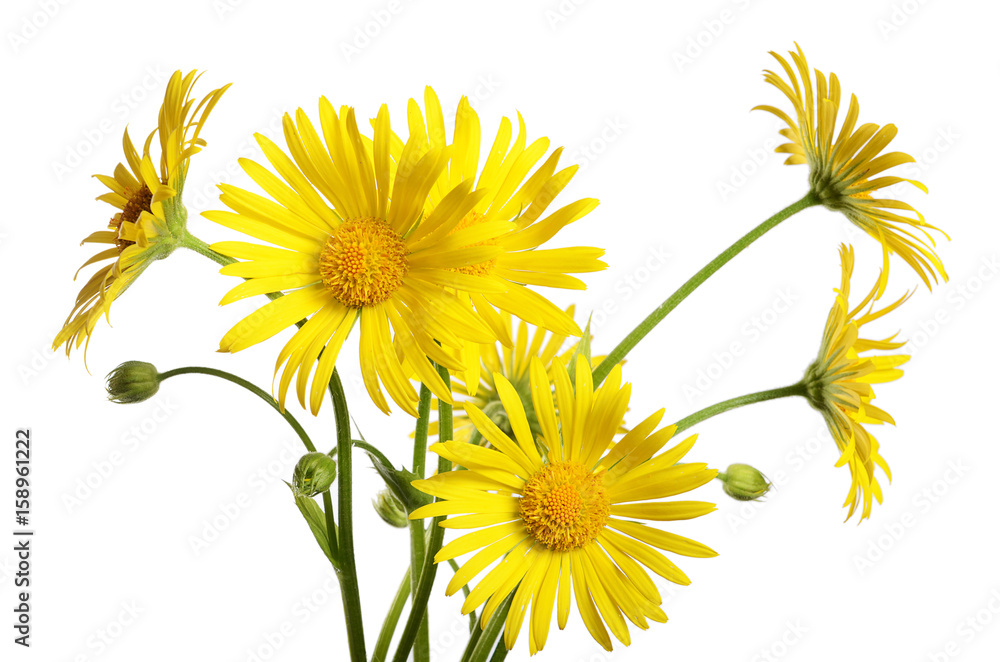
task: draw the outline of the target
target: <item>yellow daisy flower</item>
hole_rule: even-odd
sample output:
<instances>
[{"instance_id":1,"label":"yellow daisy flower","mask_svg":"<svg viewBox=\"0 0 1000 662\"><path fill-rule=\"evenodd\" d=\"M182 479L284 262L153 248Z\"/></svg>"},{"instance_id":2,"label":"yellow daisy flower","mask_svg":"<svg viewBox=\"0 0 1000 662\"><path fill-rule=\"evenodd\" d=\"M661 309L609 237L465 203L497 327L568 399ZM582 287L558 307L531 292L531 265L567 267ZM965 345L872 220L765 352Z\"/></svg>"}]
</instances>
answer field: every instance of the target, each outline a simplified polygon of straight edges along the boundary
<instances>
[{"instance_id":1,"label":"yellow daisy flower","mask_svg":"<svg viewBox=\"0 0 1000 662\"><path fill-rule=\"evenodd\" d=\"M556 149L535 169L550 146L549 138L542 137L527 145L525 123L518 112L518 133L512 144L512 121L504 118L482 165L480 119L464 96L457 107L453 138L453 151L449 165L430 189L425 210L429 213L439 205L449 191L464 183L475 184L475 190L486 193L449 232L501 224L508 232L482 242L501 249L493 258L456 269L461 273L482 276L504 286L502 290L471 295L471 303L505 346L512 346L511 335L497 311L503 311L561 336L580 336L582 332L572 317L529 286L584 290L584 282L569 274L599 271L608 266L599 259L605 250L591 247L539 248L567 225L581 218L597 207L597 199L587 198L572 202L541 218L546 210L579 169L576 164L557 170L563 148ZM447 140L442 109L433 88L425 88L425 115L416 100L410 99L408 110L410 138L417 141L421 151L443 146ZM468 343L464 353L466 371L463 379L473 396L480 381L480 346ZM393 153L402 150L402 140L394 140Z\"/></svg>"},{"instance_id":2,"label":"yellow daisy flower","mask_svg":"<svg viewBox=\"0 0 1000 662\"><path fill-rule=\"evenodd\" d=\"M854 309L849 309L850 282L854 265L854 248L841 245L842 281L833 307L828 317L818 358L808 369L804 380L811 405L822 413L842 454L836 466L848 465L852 478L852 484L844 505L850 504L849 519L862 502L861 521L871 516L873 498L882 503L882 492L874 473L877 465L891 481L890 469L879 453L879 444L864 426L895 422L890 415L871 403L875 396L872 384L894 381L904 374L898 367L908 361L909 356L900 354L871 356L860 356L868 352L897 350L906 343L894 341L895 335L881 340L860 338L860 328L899 307L910 295L905 295L890 305L876 312L874 304L880 286L878 281L865 298Z\"/></svg>"},{"instance_id":3,"label":"yellow daisy flower","mask_svg":"<svg viewBox=\"0 0 1000 662\"><path fill-rule=\"evenodd\" d=\"M113 259L94 273L81 290L63 328L54 340L53 349L65 344L66 354L88 341L101 316L109 317L111 305L153 261L164 258L172 252L184 231L186 216L180 196L190 159L206 143L199 135L210 113L229 85L212 91L195 106L191 93L199 74L193 70L184 76L177 70L169 80L159 115L158 127L147 136L141 156L125 129L123 147L127 167L119 162L112 176L95 175L110 191L96 198L108 203L117 209L106 229L92 233L81 242L108 245L79 268ZM150 153L153 139L158 136L160 145L159 172Z\"/></svg>"},{"instance_id":4,"label":"yellow daisy flower","mask_svg":"<svg viewBox=\"0 0 1000 662\"><path fill-rule=\"evenodd\" d=\"M458 358L464 343L495 343L494 332L456 292L476 297L503 293L507 286L498 280L458 270L499 256L501 249L489 242L509 229L492 223L450 233L483 196L467 182L451 190L430 214L423 212L428 193L447 166L451 149L442 145L426 151L418 139L410 138L394 162L390 148L393 137L387 108L383 106L374 122L374 141L361 137L353 109L342 107L339 114L324 97L319 104L322 139L303 110L283 119L288 154L261 134L256 136L271 169L245 158L239 162L246 172L271 198L223 184L221 201L233 211L206 211L206 218L274 245L222 241L211 248L242 261L225 267L220 272L247 279L228 292L222 305L257 294L287 292L236 324L221 340L220 351L236 352L265 340L301 320L309 318L280 351L275 368L281 407L295 373L298 398L304 407L310 374L314 376L309 392L310 410L317 414L342 345L356 323L360 323L360 362L364 383L375 405L389 413L381 385L401 408L415 416L418 396L408 378L414 374L439 398L451 403L450 392L430 361L457 371L463 367Z\"/></svg>"},{"instance_id":5,"label":"yellow daisy flower","mask_svg":"<svg viewBox=\"0 0 1000 662\"><path fill-rule=\"evenodd\" d=\"M939 274L947 282L948 276L933 248L934 242L926 229L940 230L926 223L923 216L909 204L898 200L873 197L878 190L906 181L926 193L926 187L918 181L882 173L898 165L915 162L913 156L900 152L882 153L896 135L898 129L891 124L882 127L869 123L858 126L859 104L854 94L836 138L834 132L841 99L841 90L837 75L831 74L828 81L821 71L815 70L815 90L812 84L808 65L803 51L796 44L797 52L789 52L794 68L779 54L771 52L788 78L787 82L775 71L765 70L765 81L776 87L789 99L795 111L795 119L774 106L762 105L755 108L772 113L788 125L779 133L791 142L780 145L775 151L788 154L785 164L805 164L809 165L811 190L826 208L841 212L858 227L882 244L884 263L877 296L881 296L888 278L889 254L896 253L911 266L930 289L932 277L937 284ZM922 237L907 228L919 230Z\"/></svg>"},{"instance_id":6,"label":"yellow daisy flower","mask_svg":"<svg viewBox=\"0 0 1000 662\"><path fill-rule=\"evenodd\" d=\"M494 379L494 374L500 374L515 387L526 413L532 433L537 436L541 433L532 403L529 379L530 360L538 356L551 379L553 360L558 358L563 364L568 364L579 347L580 341L567 344L568 336L546 332L545 328L534 327L533 332L529 332L529 325L522 320L518 321L517 331L513 330L513 319L509 313L501 311L500 315L506 334L514 340L513 347L506 347L497 343L482 346L481 354L482 368L478 389L469 389L464 385L462 374L452 378L453 393L474 391L475 395L454 402L453 435L455 440L486 444L486 440L479 434L471 420L464 413L467 404L472 404L482 411L503 431L510 436L513 432ZM439 430L437 421L431 421L428 434L437 435ZM604 356L593 356L591 362L598 365ZM575 308L571 306L565 310L572 319ZM623 425L618 432L628 432Z\"/></svg>"},{"instance_id":7,"label":"yellow daisy flower","mask_svg":"<svg viewBox=\"0 0 1000 662\"><path fill-rule=\"evenodd\" d=\"M670 582L686 585L690 580L657 549L693 557L711 557L717 554L704 545L634 520L665 521L689 519L715 511L714 503L657 500L685 493L712 480L718 472L700 463L678 463L695 443L696 435L660 453L675 431L674 425L654 432L664 413L662 409L640 423L609 450L629 401L631 385L622 383L621 367L616 365L602 386L594 391L589 363L581 357L576 364L575 384L560 359L554 359L555 401L542 359L533 356L530 366L532 401L541 433L536 439L515 388L502 374L493 375L514 435L507 435L478 407L467 405L468 416L493 449L453 440L435 444L430 449L467 470L452 471L412 482L416 488L441 500L413 511L411 519L458 515L440 522L447 529L475 529L444 546L434 558L438 563L478 550L456 573L446 590L450 596L485 571L461 609L468 614L484 603L481 620L484 626L509 595L513 594L503 635L508 650L514 645L530 605L529 646L532 655L545 646L555 605L560 629L566 626L573 595L588 632L606 649L612 650L608 629L626 646L631 642L626 619L645 630L649 621L666 622L659 592L643 565ZM536 446L536 441L547 451L542 455Z\"/></svg>"}]
</instances>

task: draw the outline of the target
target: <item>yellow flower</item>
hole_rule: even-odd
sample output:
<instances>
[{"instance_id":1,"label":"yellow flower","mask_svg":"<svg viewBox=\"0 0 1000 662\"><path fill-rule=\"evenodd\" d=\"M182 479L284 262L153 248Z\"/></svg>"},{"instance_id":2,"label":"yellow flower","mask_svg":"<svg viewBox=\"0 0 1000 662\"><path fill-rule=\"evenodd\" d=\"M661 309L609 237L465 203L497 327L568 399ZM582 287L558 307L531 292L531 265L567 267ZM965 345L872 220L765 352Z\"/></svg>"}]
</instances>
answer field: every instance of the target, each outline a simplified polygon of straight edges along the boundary
<instances>
[{"instance_id":1,"label":"yellow flower","mask_svg":"<svg viewBox=\"0 0 1000 662\"><path fill-rule=\"evenodd\" d=\"M387 108L383 106L374 122L374 141L361 137L353 109L342 107L339 114L325 97L319 103L322 139L303 110L284 118L284 133L290 156L261 134L256 137L272 168L241 158L242 167L270 198L224 184L220 200L232 210L205 212L206 218L274 245L222 241L211 248L242 261L222 268L222 273L247 279L224 296L223 305L259 293L287 292L236 324L221 340L220 351L235 352L265 340L297 322L309 318L279 352L274 375L280 374L277 398L282 407L294 374L299 401L305 406L307 383L314 372L309 394L311 412L318 413L341 347L355 324L360 323L360 362L364 383L375 405L389 413L381 385L401 408L415 416L417 395L408 377L415 374L439 398L451 403L450 392L430 361L458 371L463 367L458 357L464 343L493 343L497 336L456 291L475 297L502 293L507 287L498 280L458 270L497 257L502 250L489 242L507 229L492 225L451 232L484 195L466 182L450 191L430 214L423 211L428 192L446 168L451 149L442 145L426 151L413 136L392 160L392 132Z\"/></svg>"},{"instance_id":2,"label":"yellow flower","mask_svg":"<svg viewBox=\"0 0 1000 662\"><path fill-rule=\"evenodd\" d=\"M180 196L190 159L206 143L199 134L212 109L229 86L213 90L195 106L190 93L199 75L193 70L184 76L177 70L169 81L159 115L158 126L146 139L141 157L126 130L122 141L127 167L119 162L112 176L95 175L110 191L97 198L120 210L113 215L107 229L92 233L81 242L108 245L79 268L112 259L94 273L78 294L74 307L54 341L53 348L65 345L67 355L89 340L101 316L109 316L111 305L153 261L164 258L172 252L184 231L186 215ZM159 172L150 153L153 139L158 136L160 145Z\"/></svg>"},{"instance_id":3,"label":"yellow flower","mask_svg":"<svg viewBox=\"0 0 1000 662\"><path fill-rule=\"evenodd\" d=\"M513 347L505 347L497 343L483 346L481 351L482 371L478 388L470 389L464 385L461 374L452 379L453 393L474 391L475 395L454 402L453 436L455 440L486 443L469 418L463 414L467 404L472 404L482 411L508 435L513 434L494 379L494 374L499 374L512 384L521 400L532 432L537 436L540 432L532 403L529 379L529 367L532 359L538 357L546 371L551 377L554 358L568 364L579 347L580 341L567 344L568 336L548 333L544 328L535 327L533 333L529 333L528 324L519 319L517 331L513 331L513 320L509 313L501 311L500 316L506 334L514 340ZM438 435L438 423L432 420L428 434ZM565 312L572 318L575 307L570 305ZM594 356L591 363L598 364L605 357ZM623 425L618 431L627 432Z\"/></svg>"},{"instance_id":4,"label":"yellow flower","mask_svg":"<svg viewBox=\"0 0 1000 662\"><path fill-rule=\"evenodd\" d=\"M895 422L890 415L871 403L875 396L872 384L894 381L904 374L898 367L910 359L906 354L860 356L871 351L889 351L898 349L906 343L894 341L895 335L881 340L860 338L860 328L897 308L910 296L905 295L891 305L876 311L873 306L879 287L878 281L859 306L849 310L850 281L854 264L853 248L841 245L842 281L833 307L828 317L818 358L808 369L804 380L811 405L822 413L842 454L836 466L848 465L852 478L852 484L844 505L851 504L847 519L853 515L859 503L863 503L860 520L870 517L873 498L882 503L882 492L874 473L877 465L891 481L890 469L879 453L879 444L864 426Z\"/></svg>"},{"instance_id":5,"label":"yellow flower","mask_svg":"<svg viewBox=\"0 0 1000 662\"><path fill-rule=\"evenodd\" d=\"M669 581L685 585L691 582L659 549L690 557L711 557L717 554L702 544L634 520L667 521L690 519L716 510L714 504L694 501L657 501L689 491L712 480L717 472L700 463L678 463L695 443L695 435L660 453L674 433L674 425L654 432L664 413L662 409L638 424L609 450L629 401L631 386L622 382L621 367L616 365L602 386L594 392L590 366L582 357L577 361L574 385L562 361L554 359L555 404L543 361L535 356L529 365L532 401L542 434L533 436L521 401L510 382L499 373L493 376L514 434L509 437L474 405L468 405L468 416L493 449L453 440L435 444L430 449L467 470L449 471L412 485L441 500L413 511L411 518L455 516L440 522L444 528L473 530L444 546L434 558L437 563L478 550L456 573L446 590L451 596L498 560L471 591L462 609L467 614L485 603L481 616L484 625L509 595L513 594L505 628L505 647L512 649L530 605L529 646L532 655L545 645L555 604L560 629L566 626L573 594L583 620L593 637L608 651L612 646L607 628L626 646L631 642L625 618L645 630L649 621L666 622L660 594L643 565Z\"/></svg>"},{"instance_id":6,"label":"yellow flower","mask_svg":"<svg viewBox=\"0 0 1000 662\"><path fill-rule=\"evenodd\" d=\"M464 96L457 107L453 138L454 151L448 167L429 190L426 208L427 214L438 206L450 190L464 183L475 184L475 191L486 193L451 230L452 234L468 228L499 226L506 232L481 242L496 246L500 251L495 257L457 269L462 273L479 275L504 286L502 290L471 295L471 303L505 346L513 345L509 332L496 309L563 336L581 336L581 330L571 316L528 286L583 290L587 286L572 274L599 271L608 266L599 259L605 250L591 247L539 248L567 225L583 217L595 208L599 201L589 198L572 202L541 218L552 202L578 171L577 164L556 171L563 148L555 149L529 177L529 173L548 151L550 139L542 137L528 144L524 120L518 113L518 133L512 144L512 121L504 118L482 165L480 119ZM410 136L422 151L445 145L446 137L443 113L436 93L428 86L425 91L425 118L417 101L410 99L408 110ZM469 343L464 350L465 380L471 396L480 382L480 345ZM403 141L395 140L394 152L400 151Z\"/></svg>"},{"instance_id":7,"label":"yellow flower","mask_svg":"<svg viewBox=\"0 0 1000 662\"><path fill-rule=\"evenodd\" d=\"M776 152L789 154L785 164L805 164L809 165L811 192L829 209L842 212L850 221L882 244L884 263L877 296L884 292L889 272L889 254L896 253L911 266L930 289L932 277L937 284L939 274L947 282L948 276L933 248L934 242L926 229L940 230L926 223L923 216L909 204L898 200L872 197L879 190L905 181L926 193L926 187L918 181L882 173L898 165L915 162L914 157L901 152L881 153L897 134L897 128L891 124L882 127L869 123L858 126L859 104L854 94L838 135L834 134L841 98L840 84L836 74L830 74L829 83L822 72L815 70L816 87L812 85L808 64L801 48L797 46L797 52L789 52L795 68L777 53L771 53L787 75L788 83L776 72L765 70L765 80L783 93L794 106L795 119L774 106L762 105L755 108L770 112L788 125L779 133L791 142L776 147ZM922 237L910 230L918 230Z\"/></svg>"}]
</instances>

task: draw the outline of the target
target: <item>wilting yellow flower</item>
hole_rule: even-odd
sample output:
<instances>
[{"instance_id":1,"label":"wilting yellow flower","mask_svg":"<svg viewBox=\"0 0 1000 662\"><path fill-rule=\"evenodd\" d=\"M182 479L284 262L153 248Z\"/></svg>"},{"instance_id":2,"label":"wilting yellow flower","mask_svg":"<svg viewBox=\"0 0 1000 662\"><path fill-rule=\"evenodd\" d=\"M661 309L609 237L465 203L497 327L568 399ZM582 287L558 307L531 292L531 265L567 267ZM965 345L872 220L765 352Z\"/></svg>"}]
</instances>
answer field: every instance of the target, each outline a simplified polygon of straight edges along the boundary
<instances>
[{"instance_id":1,"label":"wilting yellow flower","mask_svg":"<svg viewBox=\"0 0 1000 662\"><path fill-rule=\"evenodd\" d=\"M881 153L897 134L897 128L891 124L882 127L869 123L858 126L859 104L854 94L838 135L834 134L841 98L840 84L836 74L830 74L829 83L822 72L815 70L816 88L812 85L809 68L803 51L797 45L797 52L789 52L795 68L777 53L771 53L787 75L788 83L776 72L765 70L765 80L780 90L793 103L795 119L774 106L762 105L755 108L770 112L787 124L779 133L791 142L776 147L776 152L789 154L785 164L808 164L811 190L826 208L841 212L858 227L882 244L884 263L877 296L881 296L888 278L889 254L896 253L913 268L930 289L932 278L938 282L938 273L946 282L948 277L940 260L932 248L934 241L926 229L940 230L926 223L923 216L909 204L898 200L872 197L879 190L905 181L926 193L926 187L918 181L882 173L898 165L915 162L914 157L901 152ZM910 230L920 231L922 237Z\"/></svg>"},{"instance_id":2,"label":"wilting yellow flower","mask_svg":"<svg viewBox=\"0 0 1000 662\"><path fill-rule=\"evenodd\" d=\"M458 358L464 343L495 343L495 334L456 291L476 297L503 293L507 286L499 280L459 270L498 257L502 251L492 241L509 229L495 223L450 233L484 195L467 182L450 191L432 213L423 213L428 192L446 168L451 149L442 145L426 151L417 137L411 137L393 162L390 146L393 138L387 107L383 106L374 122L374 142L360 136L353 108L342 107L339 114L325 97L319 103L322 139L303 110L284 118L284 133L290 156L261 134L256 137L272 169L242 158L241 166L271 198L222 184L221 201L233 210L205 212L207 218L275 245L223 242L212 246L217 252L244 260L222 268L222 273L247 279L224 296L223 305L253 295L284 291L287 295L273 300L234 326L221 340L220 351L236 352L262 341L301 320L309 319L282 348L274 370L281 375L277 396L282 407L293 376L297 373L297 395L304 407L310 374L314 374L309 396L311 411L317 414L342 345L356 322L360 322L360 363L366 389L379 409L389 412L381 384L400 407L416 416L417 395L408 378L412 373L439 398L451 402L450 392L431 361L457 371L463 367Z\"/></svg>"},{"instance_id":3,"label":"wilting yellow flower","mask_svg":"<svg viewBox=\"0 0 1000 662\"><path fill-rule=\"evenodd\" d=\"M524 119L518 114L519 131L512 144L512 123L505 117L482 165L480 119L465 97L461 98L456 112L452 154L448 170L442 172L428 194L426 214L438 207L449 191L464 183L475 184L475 191L486 193L449 232L454 235L463 230L498 225L506 228L506 233L480 242L498 247L500 253L488 259L456 269L461 273L481 276L504 286L502 290L470 294L471 303L505 346L512 344L508 328L498 314L497 309L563 336L581 336L581 331L573 318L529 286L584 290L586 284L570 274L600 271L608 266L599 259L605 250L591 247L539 248L567 225L583 217L597 206L598 200L590 198L573 201L542 218L546 210L579 169L576 164L556 171L563 148L555 149L529 177L529 173L548 151L550 139L542 137L527 145ZM446 139L443 113L436 93L428 86L425 91L425 116L416 100L410 99L408 110L410 136L422 151L444 146ZM480 381L480 346L471 342L464 347L465 382L472 396ZM394 140L394 156L402 149L402 140Z\"/></svg>"},{"instance_id":4,"label":"wilting yellow flower","mask_svg":"<svg viewBox=\"0 0 1000 662\"><path fill-rule=\"evenodd\" d=\"M211 111L229 85L213 90L195 106L190 93L199 75L194 70L184 76L177 70L169 80L159 115L158 126L146 139L141 156L126 130L122 139L126 165L119 163L112 176L95 175L110 191L97 198L117 208L107 228L93 233L82 241L110 246L93 256L81 268L108 260L114 261L101 267L84 285L64 326L55 339L53 348L65 344L67 355L89 339L101 316L109 316L111 305L151 263L170 254L184 233L186 212L181 202L181 194L190 159L206 143L199 135ZM160 146L159 171L149 150L158 135Z\"/></svg>"},{"instance_id":5,"label":"wilting yellow flower","mask_svg":"<svg viewBox=\"0 0 1000 662\"><path fill-rule=\"evenodd\" d=\"M878 311L873 308L879 285L878 281L861 303L853 309L849 309L850 282L854 264L853 248L841 245L842 281L833 307L828 317L818 358L808 369L804 379L810 404L822 413L842 454L836 466L846 465L850 468L852 484L844 505L850 504L849 519L862 501L861 520L870 517L873 498L882 503L882 492L874 473L877 465L891 481L890 469L879 453L879 444L864 426L895 422L889 414L872 404L875 395L871 385L897 380L904 372L898 368L910 358L906 355L860 356L871 351L889 351L898 349L906 343L894 341L895 335L881 340L860 338L860 328L897 308L910 296L905 295L892 304Z\"/></svg>"},{"instance_id":6,"label":"wilting yellow flower","mask_svg":"<svg viewBox=\"0 0 1000 662\"><path fill-rule=\"evenodd\" d=\"M667 521L690 519L714 511L714 504L694 501L653 501L687 492L712 480L717 472L700 463L678 463L695 443L696 435L660 453L675 431L674 425L654 432L665 411L660 410L637 425L609 450L629 401L631 385L622 383L621 367L616 365L602 386L594 391L589 363L581 357L576 364L575 385L560 359L553 360L556 403L541 358L533 357L530 366L532 401L541 433L536 439L514 386L499 373L493 377L508 416L514 438L506 434L473 404L467 407L469 417L493 448L455 441L434 444L430 449L465 469L442 473L412 485L441 500L413 511L411 519L450 515L440 525L450 529L475 529L444 546L434 558L438 563L478 550L456 573L446 590L451 596L498 560L471 591L462 609L466 614L485 603L481 616L484 625L509 595L513 594L505 628L505 646L512 649L530 605L529 646L532 655L545 645L555 604L560 629L566 626L573 595L587 629L606 650L612 649L608 628L626 646L631 640L625 619L646 630L649 620L665 623L660 594L643 565L670 582L686 585L690 580L657 549L694 557L711 557L717 554L702 544L634 520Z\"/></svg>"}]
</instances>

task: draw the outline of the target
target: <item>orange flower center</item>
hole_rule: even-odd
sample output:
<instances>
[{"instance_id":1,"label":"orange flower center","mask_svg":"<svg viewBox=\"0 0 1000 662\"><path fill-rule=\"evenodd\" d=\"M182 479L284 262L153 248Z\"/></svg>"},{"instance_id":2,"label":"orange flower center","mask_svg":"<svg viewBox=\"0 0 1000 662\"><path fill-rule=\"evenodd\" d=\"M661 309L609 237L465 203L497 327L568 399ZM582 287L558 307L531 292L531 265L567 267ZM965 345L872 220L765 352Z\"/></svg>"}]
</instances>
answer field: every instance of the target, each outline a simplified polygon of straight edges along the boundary
<instances>
[{"instance_id":1,"label":"orange flower center","mask_svg":"<svg viewBox=\"0 0 1000 662\"><path fill-rule=\"evenodd\" d=\"M408 270L407 251L403 238L383 220L369 217L344 221L321 251L319 259L319 273L325 286L342 303L351 307L361 307L375 305L387 300L401 285Z\"/></svg>"},{"instance_id":2,"label":"orange flower center","mask_svg":"<svg viewBox=\"0 0 1000 662\"><path fill-rule=\"evenodd\" d=\"M535 540L556 551L564 551L582 547L590 543L598 536L608 520L610 513L610 500L601 476L593 474L578 462L555 462L546 465L526 482L519 504L520 515L529 533Z\"/></svg>"}]
</instances>

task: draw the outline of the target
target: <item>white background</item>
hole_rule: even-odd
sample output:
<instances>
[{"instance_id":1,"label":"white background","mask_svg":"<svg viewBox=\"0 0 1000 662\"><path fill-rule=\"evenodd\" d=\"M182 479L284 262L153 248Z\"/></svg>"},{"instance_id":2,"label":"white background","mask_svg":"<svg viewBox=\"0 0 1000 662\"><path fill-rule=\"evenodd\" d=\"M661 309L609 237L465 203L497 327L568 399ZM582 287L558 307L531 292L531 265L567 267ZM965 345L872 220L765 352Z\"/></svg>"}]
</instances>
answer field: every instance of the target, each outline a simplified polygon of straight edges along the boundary
<instances>
[{"instance_id":1,"label":"white background","mask_svg":"<svg viewBox=\"0 0 1000 662\"><path fill-rule=\"evenodd\" d=\"M709 484L694 495L720 503L718 513L672 528L718 549L715 560L678 559L693 585L664 591L669 623L633 633L633 645L605 656L574 614L567 632L552 631L544 656L554 660L997 660L1000 647L997 499L996 359L998 227L996 213L996 4L883 0L812 3L784 0L693 3L532 2L481 3L383 0L350 4L216 0L158 3L8 0L3 9L3 212L0 216L0 262L5 290L3 328L2 529L12 530L13 431L29 425L34 433L33 649L13 646L12 545L0 544L2 658L52 662L198 659L243 662L256 650L273 659L345 659L345 639L336 584L280 480L288 478L299 450L283 421L237 388L201 376L172 379L156 400L126 408L104 401L102 376L125 359L149 360L164 370L190 364L217 366L268 386L276 354L290 332L235 356L214 353L220 335L260 301L216 307L233 282L200 256L182 251L155 265L113 307L114 329L101 324L90 347L89 375L79 354L70 361L48 349L80 285L71 276L92 251L77 244L110 216L93 172L110 172L121 157L120 136L127 123L138 138L152 128L167 75L175 69L206 69L199 91L234 81L204 132L209 147L194 159L185 196L194 233L209 241L236 236L197 215L218 205L212 184L233 177L237 156L260 157L249 136L257 130L276 137L281 112L302 106L314 116L320 94L371 117L385 101L403 131L406 100L433 84L447 110L468 93L491 139L502 115L522 111L532 138L547 134L583 167L562 198L599 197L600 208L559 235L555 244L605 246L610 270L587 277L588 291L555 300L613 312L595 317L595 350L606 351L679 284L738 236L806 191L806 168L782 166L774 117L748 111L759 103L786 103L759 76L773 50L788 51L798 39L814 67L835 72L861 102L861 120L900 127L895 147L919 158L911 171L931 192L899 191L953 238L939 249L953 280L931 294L924 289L874 331L913 339L906 377L878 390L878 402L899 424L876 432L895 477L870 521L842 523L849 477L817 414L801 400L770 402L704 423L693 456L720 468L737 461L754 463L781 486L765 503L742 506ZM830 211L812 208L787 222L736 259L676 311L629 356L633 421L664 405L671 421L721 399L793 382L813 357L840 273L836 246L851 240L859 252L855 290L866 290L881 263L879 247ZM384 526L367 503L380 484L361 454L356 461L358 555L369 650L407 560L407 533ZM407 415L382 416L359 388L356 348L340 359L353 414L365 435L401 465L409 455ZM434 594L431 636L435 660L457 660L462 648L461 598L443 598L443 581ZM333 444L332 418L294 410L322 447ZM918 285L917 277L896 259L887 298ZM509 659L527 659L526 633ZM192 540L209 536L207 549L195 550Z\"/></svg>"}]
</instances>

